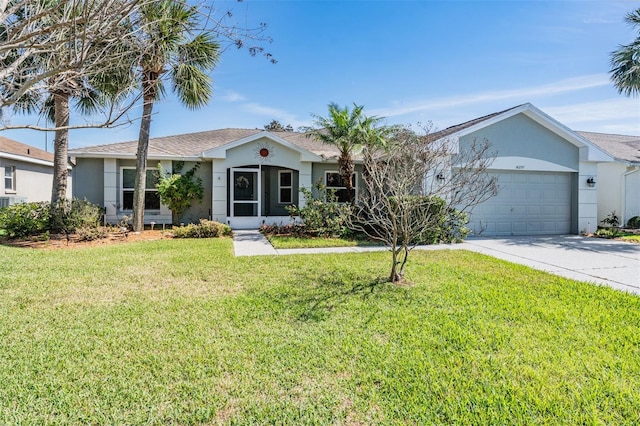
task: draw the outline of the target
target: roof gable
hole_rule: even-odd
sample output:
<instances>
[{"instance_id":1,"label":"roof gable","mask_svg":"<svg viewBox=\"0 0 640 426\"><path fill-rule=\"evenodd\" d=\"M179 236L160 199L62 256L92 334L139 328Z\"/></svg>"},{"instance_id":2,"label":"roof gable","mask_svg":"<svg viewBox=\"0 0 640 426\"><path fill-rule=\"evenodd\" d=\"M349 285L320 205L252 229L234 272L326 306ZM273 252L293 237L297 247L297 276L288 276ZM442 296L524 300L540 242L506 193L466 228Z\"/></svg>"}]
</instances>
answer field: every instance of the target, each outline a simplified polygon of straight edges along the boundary
<instances>
[{"instance_id":1,"label":"roof gable","mask_svg":"<svg viewBox=\"0 0 640 426\"><path fill-rule=\"evenodd\" d=\"M208 131L153 138L149 140L148 159L201 159L203 156L213 158L224 150L265 137L276 143L286 146L299 152L312 161L318 161L329 158L337 158L338 152L334 146L324 144L302 133L294 132L272 132L256 129L219 129ZM78 148L69 151L71 156L94 158L135 158L137 147L137 141L125 142Z\"/></svg>"},{"instance_id":2,"label":"roof gable","mask_svg":"<svg viewBox=\"0 0 640 426\"><path fill-rule=\"evenodd\" d=\"M518 114L523 114L539 124L581 149L581 160L586 161L613 161L612 157L599 147L561 123L554 119L537 108L530 103L526 103L506 110L478 118L458 125L452 126L439 132L435 132L432 137L438 140L443 140L449 138L458 139L463 136L467 135L501 121L505 120Z\"/></svg>"},{"instance_id":3,"label":"roof gable","mask_svg":"<svg viewBox=\"0 0 640 426\"><path fill-rule=\"evenodd\" d=\"M226 158L226 152L233 148L263 139L263 138L278 144L282 145L299 153L303 161L321 161L322 159L319 155L301 147L291 142L276 134L266 131L262 131L257 133L235 141L206 151L202 153L202 157L207 158ZM286 132L278 132L281 133L288 133Z\"/></svg>"}]
</instances>

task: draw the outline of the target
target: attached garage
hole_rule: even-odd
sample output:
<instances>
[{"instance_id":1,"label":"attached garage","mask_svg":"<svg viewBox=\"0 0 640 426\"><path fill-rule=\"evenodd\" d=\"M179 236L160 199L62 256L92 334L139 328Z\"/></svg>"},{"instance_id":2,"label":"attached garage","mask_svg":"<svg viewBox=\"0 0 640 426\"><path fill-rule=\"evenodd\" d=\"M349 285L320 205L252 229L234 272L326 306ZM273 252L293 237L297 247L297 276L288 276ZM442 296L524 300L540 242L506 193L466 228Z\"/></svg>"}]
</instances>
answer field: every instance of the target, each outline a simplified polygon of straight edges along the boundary
<instances>
[{"instance_id":1,"label":"attached garage","mask_svg":"<svg viewBox=\"0 0 640 426\"><path fill-rule=\"evenodd\" d=\"M469 227L474 235L489 236L511 236L573 234L584 231L593 233L597 226L597 181L598 163L613 161L611 157L587 139L558 122L530 104L524 104L507 110L482 117L445 129L437 133L438 140L453 144L461 151L468 149L477 141L487 141L496 156L489 169L498 179L499 194L475 207L470 213Z\"/></svg>"},{"instance_id":2,"label":"attached garage","mask_svg":"<svg viewBox=\"0 0 640 426\"><path fill-rule=\"evenodd\" d=\"M491 173L498 178L499 188L499 194L474 209L469 227L473 230L475 235L507 236L516 235L536 235L567 234L572 232L572 184L575 174L564 172L495 171Z\"/></svg>"}]
</instances>

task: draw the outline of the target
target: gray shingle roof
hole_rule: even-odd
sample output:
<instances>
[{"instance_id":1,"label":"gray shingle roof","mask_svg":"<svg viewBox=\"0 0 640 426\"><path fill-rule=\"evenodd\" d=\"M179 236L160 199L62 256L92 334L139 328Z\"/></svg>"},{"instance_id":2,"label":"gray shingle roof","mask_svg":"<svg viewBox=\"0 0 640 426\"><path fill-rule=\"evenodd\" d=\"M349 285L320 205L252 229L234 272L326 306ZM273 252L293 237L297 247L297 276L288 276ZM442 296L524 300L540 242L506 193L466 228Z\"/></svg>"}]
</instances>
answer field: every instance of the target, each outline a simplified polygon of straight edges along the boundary
<instances>
[{"instance_id":1,"label":"gray shingle roof","mask_svg":"<svg viewBox=\"0 0 640 426\"><path fill-rule=\"evenodd\" d=\"M170 136L150 138L148 153L149 157L158 156L181 157L198 157L205 151L228 144L264 131L259 129L239 129L229 128ZM308 137L304 133L292 132L269 132L301 148L327 158L335 157L338 153L337 149L331 145L327 145ZM68 151L71 156L80 154L87 155L96 154L102 156L107 154L120 155L135 155L137 150L137 141L124 142L79 148Z\"/></svg>"},{"instance_id":2,"label":"gray shingle roof","mask_svg":"<svg viewBox=\"0 0 640 426\"><path fill-rule=\"evenodd\" d=\"M501 111L477 118L471 120L466 122L454 125L439 131L437 131L429 135L429 138L433 138L435 140L443 138L451 135L458 132L485 121L502 114L511 110L521 107L523 105L520 105Z\"/></svg>"},{"instance_id":3,"label":"gray shingle roof","mask_svg":"<svg viewBox=\"0 0 640 426\"><path fill-rule=\"evenodd\" d=\"M640 163L640 136L632 136L612 134L578 131L577 133L599 147L613 157L619 160L635 163Z\"/></svg>"},{"instance_id":4,"label":"gray shingle roof","mask_svg":"<svg viewBox=\"0 0 640 426\"><path fill-rule=\"evenodd\" d=\"M9 154L18 155L34 159L52 162L54 161L54 155L51 153L20 142L0 136L0 152Z\"/></svg>"}]
</instances>

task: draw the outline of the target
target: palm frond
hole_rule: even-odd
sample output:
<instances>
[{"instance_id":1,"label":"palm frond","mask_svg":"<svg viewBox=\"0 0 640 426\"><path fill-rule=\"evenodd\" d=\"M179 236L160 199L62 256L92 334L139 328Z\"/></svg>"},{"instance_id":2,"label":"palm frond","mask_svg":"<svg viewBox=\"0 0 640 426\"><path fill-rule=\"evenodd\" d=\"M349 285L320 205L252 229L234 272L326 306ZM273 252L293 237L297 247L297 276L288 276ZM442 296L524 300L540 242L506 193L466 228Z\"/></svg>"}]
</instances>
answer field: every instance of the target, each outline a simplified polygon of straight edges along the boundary
<instances>
[{"instance_id":1,"label":"palm frond","mask_svg":"<svg viewBox=\"0 0 640 426\"><path fill-rule=\"evenodd\" d=\"M611 62L610 77L618 92L627 96L634 96L640 94L640 36L631 43L627 45L622 45L615 51L611 53ZM628 14L624 20L630 24L640 33L640 9L636 9Z\"/></svg>"},{"instance_id":2,"label":"palm frond","mask_svg":"<svg viewBox=\"0 0 640 426\"><path fill-rule=\"evenodd\" d=\"M172 69L172 80L174 84L174 89L183 104L189 109L196 109L205 105L209 102L212 95L212 82L210 77L198 67L184 63L183 62Z\"/></svg>"},{"instance_id":3,"label":"palm frond","mask_svg":"<svg viewBox=\"0 0 640 426\"><path fill-rule=\"evenodd\" d=\"M627 96L634 96L640 94L640 38L633 43L629 45L622 46L617 50L611 54L611 64L610 77L618 92Z\"/></svg>"}]
</instances>

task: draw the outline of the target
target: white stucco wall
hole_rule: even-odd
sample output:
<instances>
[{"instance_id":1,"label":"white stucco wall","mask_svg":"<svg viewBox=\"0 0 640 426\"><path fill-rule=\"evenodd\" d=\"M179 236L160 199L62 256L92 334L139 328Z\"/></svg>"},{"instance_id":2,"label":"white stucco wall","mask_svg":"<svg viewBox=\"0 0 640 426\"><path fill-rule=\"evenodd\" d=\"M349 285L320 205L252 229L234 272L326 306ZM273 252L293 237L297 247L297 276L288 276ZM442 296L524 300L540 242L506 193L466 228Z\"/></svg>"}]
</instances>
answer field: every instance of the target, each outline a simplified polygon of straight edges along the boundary
<instances>
[{"instance_id":1,"label":"white stucco wall","mask_svg":"<svg viewBox=\"0 0 640 426\"><path fill-rule=\"evenodd\" d=\"M624 202L623 215L622 219L624 224L632 217L636 216L640 216L640 167L635 167L625 173L624 178L625 197Z\"/></svg>"},{"instance_id":2,"label":"white stucco wall","mask_svg":"<svg viewBox=\"0 0 640 426\"><path fill-rule=\"evenodd\" d=\"M597 189L598 187L598 208L597 219L599 223L614 210L620 215L624 210L624 199L623 176L626 171L626 166L620 163L602 163L598 165Z\"/></svg>"},{"instance_id":3,"label":"white stucco wall","mask_svg":"<svg viewBox=\"0 0 640 426\"><path fill-rule=\"evenodd\" d=\"M26 161L20 161L16 159L10 159L0 158L0 192L0 196L19 197L26 198L27 202L31 202L50 201L53 181L53 169L52 165L39 164ZM15 167L15 191L5 190L4 181L5 167ZM67 198L71 198L72 194L73 180L70 169L67 180Z\"/></svg>"},{"instance_id":4,"label":"white stucco wall","mask_svg":"<svg viewBox=\"0 0 640 426\"><path fill-rule=\"evenodd\" d=\"M602 163L598 165L598 222L600 222L608 216L612 211L616 212L624 225L631 217L640 215L640 167L634 166L629 166L618 162L613 163Z\"/></svg>"},{"instance_id":5,"label":"white stucco wall","mask_svg":"<svg viewBox=\"0 0 640 426\"><path fill-rule=\"evenodd\" d=\"M276 166L298 171L299 187L312 188L312 162L302 160L301 152L265 138L254 141L249 142L227 149L224 153L223 158L212 158L212 181L211 194L212 204L211 208L213 220L224 223L228 223L227 210L227 170L231 168L239 168L247 166ZM261 148L268 148L269 156L262 158L259 153ZM282 218L273 216L268 219L277 221L289 220L287 216ZM300 196L299 205L304 205L304 199ZM246 217L241 220L251 220ZM232 223L232 227L238 225Z\"/></svg>"}]
</instances>

